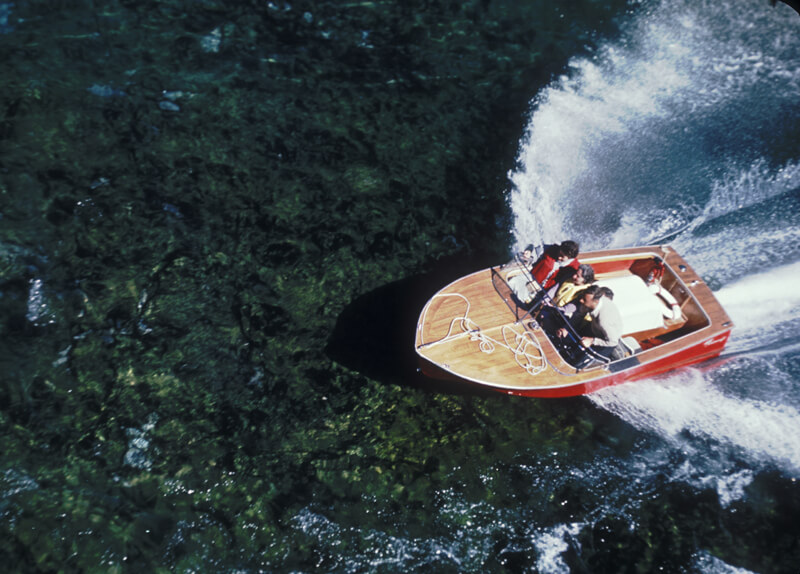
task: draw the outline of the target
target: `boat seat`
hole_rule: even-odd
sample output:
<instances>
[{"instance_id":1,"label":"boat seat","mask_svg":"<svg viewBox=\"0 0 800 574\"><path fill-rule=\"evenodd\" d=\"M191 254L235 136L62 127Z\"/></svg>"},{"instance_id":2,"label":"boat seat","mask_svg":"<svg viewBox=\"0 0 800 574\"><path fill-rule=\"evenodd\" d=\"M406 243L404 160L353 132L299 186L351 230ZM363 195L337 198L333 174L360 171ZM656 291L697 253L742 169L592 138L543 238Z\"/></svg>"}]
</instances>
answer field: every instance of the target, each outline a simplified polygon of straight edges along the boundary
<instances>
[{"instance_id":1,"label":"boat seat","mask_svg":"<svg viewBox=\"0 0 800 574\"><path fill-rule=\"evenodd\" d=\"M665 309L669 310L664 300L650 291L642 278L637 275L629 274L629 275L605 278L597 281L598 285L610 288L614 294L614 302L619 310L623 321L623 334L627 335L638 332L664 327L664 313Z\"/></svg>"},{"instance_id":2,"label":"boat seat","mask_svg":"<svg viewBox=\"0 0 800 574\"><path fill-rule=\"evenodd\" d=\"M637 339L629 336L625 336L620 339L620 344L625 352L626 356L634 355L642 351L642 348Z\"/></svg>"}]
</instances>

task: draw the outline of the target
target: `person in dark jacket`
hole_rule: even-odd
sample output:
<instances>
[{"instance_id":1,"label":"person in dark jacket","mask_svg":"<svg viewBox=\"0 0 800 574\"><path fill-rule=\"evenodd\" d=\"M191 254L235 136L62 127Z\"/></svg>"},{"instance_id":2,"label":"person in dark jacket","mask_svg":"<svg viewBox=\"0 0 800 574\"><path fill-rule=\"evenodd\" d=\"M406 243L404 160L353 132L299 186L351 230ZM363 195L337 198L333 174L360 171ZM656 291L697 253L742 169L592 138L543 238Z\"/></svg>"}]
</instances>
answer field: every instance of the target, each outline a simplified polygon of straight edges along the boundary
<instances>
[{"instance_id":1,"label":"person in dark jacket","mask_svg":"<svg viewBox=\"0 0 800 574\"><path fill-rule=\"evenodd\" d=\"M583 292L580 299L580 309L569 319L577 333L582 337L581 342L584 346L605 357L611 358L623 334L623 324L621 315L613 299L614 295L612 290L607 287L592 285ZM560 337L567 336L567 330L563 328L556 333Z\"/></svg>"}]
</instances>

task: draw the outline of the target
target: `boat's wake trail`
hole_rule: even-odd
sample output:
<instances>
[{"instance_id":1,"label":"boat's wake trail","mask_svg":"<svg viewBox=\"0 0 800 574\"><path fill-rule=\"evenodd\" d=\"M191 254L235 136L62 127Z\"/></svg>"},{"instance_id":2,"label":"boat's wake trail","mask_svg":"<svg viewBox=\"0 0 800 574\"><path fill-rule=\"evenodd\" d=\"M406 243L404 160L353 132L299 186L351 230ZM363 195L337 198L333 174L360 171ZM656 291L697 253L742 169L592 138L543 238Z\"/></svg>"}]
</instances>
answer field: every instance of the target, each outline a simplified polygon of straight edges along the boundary
<instances>
[{"instance_id":1,"label":"boat's wake trail","mask_svg":"<svg viewBox=\"0 0 800 574\"><path fill-rule=\"evenodd\" d=\"M622 32L623 40L601 48L590 58L571 61L571 71L539 94L518 156L519 167L511 176L509 203L515 216L514 233L517 245L577 239L584 250L657 243L664 236L708 283L736 325L720 366L707 372L687 368L671 376L609 388L589 396L593 402L636 427L675 443L678 449L701 453L697 459L724 458L709 475L733 476L744 467L778 466L791 474L800 471L800 368L798 360L800 309L800 163L797 153L797 124L785 120L798 112L797 95L800 84L800 40L792 14L743 0L730 0L723 5L712 1L666 0L642 3L643 9Z\"/></svg>"},{"instance_id":2,"label":"boat's wake trail","mask_svg":"<svg viewBox=\"0 0 800 574\"><path fill-rule=\"evenodd\" d=\"M570 72L539 94L518 156L519 168L511 174L509 201L515 216L514 231L518 245L576 239L587 249L649 243L683 228L713 236L732 223L725 215L751 211L764 224L758 205L782 195L796 193L800 185L800 167L796 155L796 127L785 119L796 113L800 74L800 37L785 13L742 0L730 0L723 9L717 3L680 0L646 3L647 8L623 32L626 41L604 47L588 59L573 60ZM752 221L745 213L733 227Z\"/></svg>"},{"instance_id":3,"label":"boat's wake trail","mask_svg":"<svg viewBox=\"0 0 800 574\"><path fill-rule=\"evenodd\" d=\"M743 460L748 467L778 467L789 473L800 475L800 392L796 382L798 375L797 355L800 344L796 326L800 318L800 290L781 288L785 285L794 285L800 276L800 261L744 277L721 288L715 293L736 326L722 358L706 370L684 369L669 376L608 388L588 396L592 402L641 430L654 433L684 452L699 453L707 460L692 462L703 469L698 474L725 482L735 475ZM714 452L712 463L708 452Z\"/></svg>"},{"instance_id":4,"label":"boat's wake trail","mask_svg":"<svg viewBox=\"0 0 800 574\"><path fill-rule=\"evenodd\" d=\"M667 378L611 387L590 395L591 400L597 405L615 414L638 429L654 432L668 440L679 443L682 449L707 453L707 449L702 447L704 442L712 442L719 457L743 458L752 463L778 466L789 472L800 474L800 411L793 406L733 396L720 391L708 376L694 369L689 369Z\"/></svg>"},{"instance_id":5,"label":"boat's wake trail","mask_svg":"<svg viewBox=\"0 0 800 574\"><path fill-rule=\"evenodd\" d=\"M742 457L756 463L774 464L790 472L800 472L800 393L795 384L796 370L792 365L800 341L795 327L800 319L800 290L775 288L786 283L786 278L800 278L800 261L743 278L720 289L716 295L736 325L724 355L732 359L705 372L695 369L685 369L671 376L609 388L589 396L595 404L615 414L639 429L654 432L668 440L681 442L681 448L691 448L696 441L711 441L720 452L726 451L734 458Z\"/></svg>"},{"instance_id":6,"label":"boat's wake trail","mask_svg":"<svg viewBox=\"0 0 800 574\"><path fill-rule=\"evenodd\" d=\"M764 347L778 340L788 340L797 339L797 325L800 320L800 290L782 287L796 284L800 276L800 261L761 273L744 277L736 282L723 287L715 294L736 325L727 350L733 352Z\"/></svg>"},{"instance_id":7,"label":"boat's wake trail","mask_svg":"<svg viewBox=\"0 0 800 574\"><path fill-rule=\"evenodd\" d=\"M768 168L762 160L740 172L733 170L712 183L712 192L701 214L696 217L686 229L671 241L701 275L719 285L734 282L755 273L772 270L774 275L765 278L764 284L749 283L740 287L759 289L750 294L751 299L765 296L780 307L784 305L777 300L775 286L794 282L800 278L799 269L788 264L800 260L800 164L790 162L779 168ZM792 293L780 293L781 297L789 301L792 297Z\"/></svg>"}]
</instances>

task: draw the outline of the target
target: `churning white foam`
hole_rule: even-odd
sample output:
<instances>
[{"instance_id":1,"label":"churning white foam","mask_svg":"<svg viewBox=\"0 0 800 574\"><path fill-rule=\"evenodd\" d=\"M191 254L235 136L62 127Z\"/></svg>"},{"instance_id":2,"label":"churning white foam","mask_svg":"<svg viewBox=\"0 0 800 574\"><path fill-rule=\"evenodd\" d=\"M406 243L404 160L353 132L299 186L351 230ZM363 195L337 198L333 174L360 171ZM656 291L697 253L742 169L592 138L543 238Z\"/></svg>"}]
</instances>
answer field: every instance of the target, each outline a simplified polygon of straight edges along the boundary
<instances>
[{"instance_id":1,"label":"churning white foam","mask_svg":"<svg viewBox=\"0 0 800 574\"><path fill-rule=\"evenodd\" d=\"M747 208L772 198L800 188L800 164L791 161L777 169L771 168L763 158L759 158L743 170L732 165L722 177L712 183L710 197L701 215L692 224L692 228L710 219Z\"/></svg>"},{"instance_id":2,"label":"churning white foam","mask_svg":"<svg viewBox=\"0 0 800 574\"><path fill-rule=\"evenodd\" d=\"M667 439L680 444L695 440L710 441L721 447L729 448L753 463L775 464L793 473L800 473L800 436L795 429L800 428L800 412L795 406L727 395L698 370L685 369L673 375L654 381L642 381L605 389L589 396L595 404L615 414L637 428L654 432Z\"/></svg>"},{"instance_id":3,"label":"churning white foam","mask_svg":"<svg viewBox=\"0 0 800 574\"><path fill-rule=\"evenodd\" d=\"M775 268L764 272L751 275L723 287L715 293L717 298L733 320L738 331L761 331L773 329L779 324L789 322L796 324L800 317L800 290L787 287L797 285L800 280L800 261Z\"/></svg>"},{"instance_id":4,"label":"churning white foam","mask_svg":"<svg viewBox=\"0 0 800 574\"><path fill-rule=\"evenodd\" d=\"M518 160L521 168L509 176L512 181L511 206L516 217L515 233L521 244L525 242L541 243L555 241L565 233L576 231L568 220L570 205L577 199L584 198L589 202L599 201L601 196L614 190L602 189L601 182L593 181L591 174L606 157L604 148L609 137L624 137L636 131L642 122L654 117L664 117L668 112L663 103L664 96L684 89L689 81L667 54L653 59L642 58L641 53L609 46L594 61L580 60L572 62L570 75L561 77L557 83L543 92L536 103L537 109L529 124ZM672 45L674 52L685 51Z\"/></svg>"},{"instance_id":5,"label":"churning white foam","mask_svg":"<svg viewBox=\"0 0 800 574\"><path fill-rule=\"evenodd\" d=\"M783 109L792 110L800 85L800 36L796 27L796 17L787 6L757 5L746 0L731 0L724 8L710 0L668 0L644 3L639 15L622 30L622 38L587 58L572 60L569 71L537 96L518 157L518 168L510 174L509 202L515 218L514 233L518 245L552 243L568 238L578 239L585 249L647 243L688 225L693 228L713 218L798 187L800 168L791 159L779 168L766 159L764 131L778 132L785 123Z\"/></svg>"},{"instance_id":6,"label":"churning white foam","mask_svg":"<svg viewBox=\"0 0 800 574\"><path fill-rule=\"evenodd\" d=\"M697 553L694 558L696 570L705 574L754 574L753 572L744 568L731 566L715 556L706 551Z\"/></svg>"},{"instance_id":7,"label":"churning white foam","mask_svg":"<svg viewBox=\"0 0 800 574\"><path fill-rule=\"evenodd\" d=\"M795 14L786 6L731 0L723 7L713 0L665 0L638 4L639 14L622 29L620 39L597 51L593 57L570 61L570 71L537 96L511 179L509 202L515 218L513 230L517 245L577 239L584 250L645 244L671 234L671 241L701 275L707 278L736 325L728 349L733 352L778 351L784 359L798 342L795 326L800 318L800 291L791 288L800 278L800 216L792 214L800 185L800 162L792 142L798 137L784 118L795 109L800 83L800 37ZM699 462L689 478L693 481L711 477L724 505L741 495L750 476L730 461L745 459L757 467L775 464L792 473L800 470L800 404L794 390L796 376L770 358L761 371L738 367L720 379L688 368L668 377L611 388L589 396L591 400L638 428L652 432L683 449L708 454L707 444L728 454L725 462L711 469ZM780 393L749 392L750 378L764 375L765 368Z\"/></svg>"},{"instance_id":8,"label":"churning white foam","mask_svg":"<svg viewBox=\"0 0 800 574\"><path fill-rule=\"evenodd\" d=\"M537 570L543 574L567 574L570 570L562 557L563 552L568 549L568 538L577 536L583 526L579 522L569 524L559 524L554 527L540 530L535 534L533 542L538 554L537 561Z\"/></svg>"}]
</instances>

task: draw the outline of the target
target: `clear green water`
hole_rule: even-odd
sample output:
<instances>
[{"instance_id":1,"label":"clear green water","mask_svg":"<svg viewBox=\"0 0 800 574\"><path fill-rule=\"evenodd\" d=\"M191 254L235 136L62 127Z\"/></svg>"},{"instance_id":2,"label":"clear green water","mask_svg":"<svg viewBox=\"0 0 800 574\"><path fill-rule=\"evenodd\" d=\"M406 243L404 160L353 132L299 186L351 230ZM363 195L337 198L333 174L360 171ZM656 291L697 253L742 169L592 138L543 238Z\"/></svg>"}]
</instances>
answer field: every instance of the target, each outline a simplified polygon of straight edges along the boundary
<instances>
[{"instance_id":1,"label":"clear green water","mask_svg":"<svg viewBox=\"0 0 800 574\"><path fill-rule=\"evenodd\" d=\"M534 96L576 55L590 53L636 11L620 1L542 2L100 2L20 1L0 7L0 559L17 572L197 571L476 572L573 570L579 572L692 571L716 560L762 572L789 572L798 562L800 488L781 468L756 468L747 495L725 506L713 486L674 478L673 469L689 456L585 399L534 401L460 390L417 377L411 350L414 324L424 300L444 283L468 271L505 259L514 240L506 190ZM631 465L649 469L630 490L617 487Z\"/></svg>"}]
</instances>

